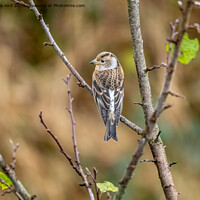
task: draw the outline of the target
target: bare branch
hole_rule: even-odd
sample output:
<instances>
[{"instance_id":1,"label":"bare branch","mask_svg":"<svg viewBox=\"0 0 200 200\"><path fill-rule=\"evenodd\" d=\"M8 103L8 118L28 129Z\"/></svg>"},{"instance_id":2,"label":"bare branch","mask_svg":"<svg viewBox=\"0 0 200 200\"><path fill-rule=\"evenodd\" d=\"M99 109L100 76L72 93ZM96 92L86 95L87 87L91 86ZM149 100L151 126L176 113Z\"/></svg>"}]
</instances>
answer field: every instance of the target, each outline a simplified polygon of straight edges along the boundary
<instances>
[{"instance_id":1,"label":"bare branch","mask_svg":"<svg viewBox=\"0 0 200 200\"><path fill-rule=\"evenodd\" d=\"M175 97L176 97L180 98L185 99L185 96L183 95L181 95L171 91L168 91L167 93Z\"/></svg>"},{"instance_id":2,"label":"bare branch","mask_svg":"<svg viewBox=\"0 0 200 200\"><path fill-rule=\"evenodd\" d=\"M79 171L73 162L71 157L67 154L60 143L58 139L51 131L47 126L44 121L43 118L41 110L39 116L41 124L44 126L47 132L53 139L56 143L60 149L60 152L66 157L70 164L73 168L78 174L80 176L81 176Z\"/></svg>"},{"instance_id":3,"label":"bare branch","mask_svg":"<svg viewBox=\"0 0 200 200\"><path fill-rule=\"evenodd\" d=\"M0 167L1 167L3 171L8 177L12 182L15 188L13 191L17 197L21 200L30 200L31 198L31 196L27 191L22 184L17 178L14 170L7 165L5 163L1 154L0 155ZM9 187L7 188L11 189L11 187ZM6 185L8 186L9 185L5 184Z\"/></svg>"},{"instance_id":4,"label":"bare branch","mask_svg":"<svg viewBox=\"0 0 200 200\"><path fill-rule=\"evenodd\" d=\"M191 0L187 0L187 2L184 9L182 13L182 19L176 40L177 42L175 45L173 55L170 62L167 67L166 70L166 72L164 84L162 90L158 99L157 104L155 110L156 115L154 116L156 121L162 111L168 94L169 93L172 82L172 78L176 67L180 49L181 41L182 43L183 36L186 31L192 6L192 2ZM150 125L150 132L154 129L155 123ZM173 33L175 30L175 23L173 27ZM174 35L171 35L172 39L174 39L173 36Z\"/></svg>"},{"instance_id":5,"label":"bare branch","mask_svg":"<svg viewBox=\"0 0 200 200\"><path fill-rule=\"evenodd\" d=\"M144 131L144 130L132 122L128 120L128 119L121 115L120 117L120 121L125 124L130 128L140 135L142 135Z\"/></svg>"},{"instance_id":6,"label":"bare branch","mask_svg":"<svg viewBox=\"0 0 200 200\"><path fill-rule=\"evenodd\" d=\"M80 164L79 152L77 146L76 138L75 129L75 122L72 108L72 104L73 100L71 96L70 85L70 80L71 74L69 74L66 79L67 80L64 80L67 86L68 97L69 105L68 111L70 114L72 126L72 138L74 146L72 147L74 147L74 151L76 159L77 166L80 167L81 163Z\"/></svg>"},{"instance_id":7,"label":"bare branch","mask_svg":"<svg viewBox=\"0 0 200 200\"><path fill-rule=\"evenodd\" d=\"M107 200L112 200L112 195L111 197L110 192L107 191L106 195L107 193Z\"/></svg>"},{"instance_id":8,"label":"bare branch","mask_svg":"<svg viewBox=\"0 0 200 200\"><path fill-rule=\"evenodd\" d=\"M146 126L144 133L149 142L150 147L153 157L157 162L155 163L157 168L162 187L165 194L165 199L170 199L177 200L178 194L175 188L172 176L167 159L164 146L160 137L157 138L158 129L157 120L164 107L166 99L168 94L166 92L170 91L170 89L173 73L175 69L179 53L180 46L186 29L191 9L192 2L191 0L187 0L182 13L182 18L180 21L177 19L174 24L171 24L172 31L170 40L169 45L169 50L167 54L167 63L165 79L164 85L158 100L155 110L154 110L151 97L151 92L150 85L148 77L148 73L144 74L146 66L143 49L143 42L141 34L139 14L139 0L128 0L128 5L129 21L132 38L133 46L134 58L136 66L140 90L145 118ZM174 41L174 49L172 58L171 59L172 41ZM177 25L179 25L179 29L177 30Z\"/></svg>"},{"instance_id":9,"label":"bare branch","mask_svg":"<svg viewBox=\"0 0 200 200\"><path fill-rule=\"evenodd\" d=\"M11 146L12 144L13 152L12 161L10 165L13 170L15 170L16 158L17 149L19 148L19 143L18 143L15 145L12 140L10 140Z\"/></svg>"},{"instance_id":10,"label":"bare branch","mask_svg":"<svg viewBox=\"0 0 200 200\"><path fill-rule=\"evenodd\" d=\"M70 80L71 74L69 74L66 79L67 80L64 80L67 86L68 97L69 107L68 111L70 115L71 119L72 127L72 138L74 150L75 155L76 159L77 169L79 172L80 176L81 176L84 183L84 185L87 189L91 200L95 200L94 195L91 189L91 185L88 181L87 179L87 175L84 173L83 168L80 161L79 153L77 145L75 129L75 122L74 118L73 109L72 105L73 99L71 96L70 84Z\"/></svg>"},{"instance_id":11,"label":"bare branch","mask_svg":"<svg viewBox=\"0 0 200 200\"><path fill-rule=\"evenodd\" d=\"M158 69L162 67L166 67L167 66L166 63L162 63L159 65L154 65L153 67L147 68L146 67L145 72L154 71L152 70Z\"/></svg>"},{"instance_id":12,"label":"bare branch","mask_svg":"<svg viewBox=\"0 0 200 200\"><path fill-rule=\"evenodd\" d=\"M124 193L126 189L128 184L132 177L132 175L137 165L139 160L143 153L146 142L147 142L145 138L141 138L138 143L138 145L137 149L133 155L132 154L132 158L125 172L125 173L122 178L119 182L119 186L118 191L115 196L114 199L115 200L121 200Z\"/></svg>"},{"instance_id":13,"label":"bare branch","mask_svg":"<svg viewBox=\"0 0 200 200\"><path fill-rule=\"evenodd\" d=\"M21 5L21 6L29 8L30 6L30 5L25 3L22 1L14 0L10 0L12 1L16 4Z\"/></svg>"},{"instance_id":14,"label":"bare branch","mask_svg":"<svg viewBox=\"0 0 200 200\"><path fill-rule=\"evenodd\" d=\"M93 168L93 171L94 175L92 175L92 174L88 168L86 168L86 172L87 171L89 175L92 179L94 183L96 193L97 199L98 200L100 200L101 196L100 198L101 193L98 187L97 186L96 178L97 174L97 172L96 168Z\"/></svg>"}]
</instances>

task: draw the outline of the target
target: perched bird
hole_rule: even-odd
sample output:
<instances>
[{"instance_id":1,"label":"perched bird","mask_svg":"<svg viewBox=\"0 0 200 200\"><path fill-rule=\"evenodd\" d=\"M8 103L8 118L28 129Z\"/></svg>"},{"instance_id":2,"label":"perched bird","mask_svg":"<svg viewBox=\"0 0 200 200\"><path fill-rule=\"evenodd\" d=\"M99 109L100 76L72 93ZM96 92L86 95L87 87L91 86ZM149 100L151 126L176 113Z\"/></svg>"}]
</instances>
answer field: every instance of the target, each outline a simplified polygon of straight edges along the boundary
<instances>
[{"instance_id":1,"label":"perched bird","mask_svg":"<svg viewBox=\"0 0 200 200\"><path fill-rule=\"evenodd\" d=\"M116 126L118 126L119 121L121 112L122 112L124 92L124 73L122 67L119 62L116 56L109 52L103 52L98 54L96 58L89 63L95 64L95 69L93 75L92 81L92 85L93 95L97 105L99 112L101 115L103 120L106 127L106 131L105 133L104 140L107 141L112 137L114 140L118 140L116 133Z\"/></svg>"}]
</instances>

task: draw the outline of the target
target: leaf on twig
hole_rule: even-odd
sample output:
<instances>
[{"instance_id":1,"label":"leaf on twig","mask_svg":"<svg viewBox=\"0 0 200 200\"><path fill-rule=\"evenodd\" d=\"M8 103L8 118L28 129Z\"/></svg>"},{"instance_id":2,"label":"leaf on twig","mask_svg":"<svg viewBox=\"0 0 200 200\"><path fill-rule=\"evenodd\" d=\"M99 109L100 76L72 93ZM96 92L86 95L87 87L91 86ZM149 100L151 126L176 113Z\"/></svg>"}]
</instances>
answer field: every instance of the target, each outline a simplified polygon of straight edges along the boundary
<instances>
[{"instance_id":1,"label":"leaf on twig","mask_svg":"<svg viewBox=\"0 0 200 200\"><path fill-rule=\"evenodd\" d=\"M119 191L118 190L118 187L114 186L111 182L105 181L103 182L105 183L97 183L97 187L99 188L102 193L104 193L108 191L115 192Z\"/></svg>"},{"instance_id":2,"label":"leaf on twig","mask_svg":"<svg viewBox=\"0 0 200 200\"><path fill-rule=\"evenodd\" d=\"M11 180L4 174L1 172L0 173L0 179L8 185L3 184L0 180L0 186L2 189L3 190L8 189L8 186L12 186L13 184Z\"/></svg>"},{"instance_id":3,"label":"leaf on twig","mask_svg":"<svg viewBox=\"0 0 200 200\"><path fill-rule=\"evenodd\" d=\"M196 54L199 49L199 46L198 39L192 39L194 40L189 39L188 35L186 32L183 37L182 43L180 49L181 53L178 58L178 61L183 64L188 64L192 59L196 57ZM174 47L175 44L172 44L171 52L171 56L173 55ZM166 50L168 53L169 49L169 44L167 44L166 46Z\"/></svg>"}]
</instances>

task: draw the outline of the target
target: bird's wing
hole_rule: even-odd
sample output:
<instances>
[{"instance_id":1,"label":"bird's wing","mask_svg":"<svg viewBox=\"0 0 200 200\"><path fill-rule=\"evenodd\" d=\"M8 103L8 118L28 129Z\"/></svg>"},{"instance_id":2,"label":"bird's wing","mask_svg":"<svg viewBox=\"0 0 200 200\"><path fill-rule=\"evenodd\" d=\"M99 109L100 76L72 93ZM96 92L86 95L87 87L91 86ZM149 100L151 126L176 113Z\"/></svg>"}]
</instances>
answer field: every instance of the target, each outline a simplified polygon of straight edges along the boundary
<instances>
[{"instance_id":1,"label":"bird's wing","mask_svg":"<svg viewBox=\"0 0 200 200\"><path fill-rule=\"evenodd\" d=\"M110 98L108 90L103 90L98 84L96 80L97 79L93 79L92 87L93 91L94 98L96 102L98 109L103 119L105 125L106 125L107 119L107 113L109 109L110 103Z\"/></svg>"},{"instance_id":2,"label":"bird's wing","mask_svg":"<svg viewBox=\"0 0 200 200\"><path fill-rule=\"evenodd\" d=\"M114 103L115 107L115 111L116 121L116 125L118 125L118 124L122 110L123 105L124 89L124 83L122 80L120 86L116 91L115 89L114 98L115 96L114 100L115 104Z\"/></svg>"}]
</instances>

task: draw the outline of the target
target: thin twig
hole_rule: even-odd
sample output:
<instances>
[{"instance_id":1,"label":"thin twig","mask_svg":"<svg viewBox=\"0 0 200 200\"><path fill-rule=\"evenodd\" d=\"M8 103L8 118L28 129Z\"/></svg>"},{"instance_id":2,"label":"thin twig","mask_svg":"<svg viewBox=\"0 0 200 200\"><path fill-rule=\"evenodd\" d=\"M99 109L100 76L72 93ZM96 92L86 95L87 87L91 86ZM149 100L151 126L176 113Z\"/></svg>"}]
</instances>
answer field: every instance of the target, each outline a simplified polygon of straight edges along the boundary
<instances>
[{"instance_id":1,"label":"thin twig","mask_svg":"<svg viewBox=\"0 0 200 200\"><path fill-rule=\"evenodd\" d=\"M137 165L139 160L143 153L145 145L146 145L147 140L145 138L141 138L139 142L138 141L138 146L136 151L135 152L132 156L132 158L125 172L125 173L122 178L119 182L119 186L118 191L115 196L114 199L114 200L118 200L122 199L122 197L126 189L128 184L132 177L132 175Z\"/></svg>"},{"instance_id":2,"label":"thin twig","mask_svg":"<svg viewBox=\"0 0 200 200\"><path fill-rule=\"evenodd\" d=\"M64 82L65 82L67 86L68 98L69 104L69 108L67 109L69 113L71 118L72 128L72 136L74 151L76 159L76 161L78 168L81 166L79 155L79 151L78 151L76 139L75 128L75 123L72 107L73 98L71 97L70 84L70 80L71 74L69 74Z\"/></svg>"},{"instance_id":3,"label":"thin twig","mask_svg":"<svg viewBox=\"0 0 200 200\"><path fill-rule=\"evenodd\" d=\"M185 99L185 96L183 95L181 95L171 91L166 92L172 96L180 98Z\"/></svg>"},{"instance_id":4,"label":"thin twig","mask_svg":"<svg viewBox=\"0 0 200 200\"><path fill-rule=\"evenodd\" d=\"M13 191L17 197L21 200L30 200L31 199L31 195L30 195L22 184L17 178L14 170L7 165L5 163L3 158L1 154L0 155L0 167L1 167L3 171L8 177L12 182L15 188ZM21 199L20 198L21 196Z\"/></svg>"},{"instance_id":5,"label":"thin twig","mask_svg":"<svg viewBox=\"0 0 200 200\"><path fill-rule=\"evenodd\" d=\"M12 140L10 140L11 146L12 144L13 152L12 161L10 165L13 170L15 170L15 169L16 165L15 167L16 161L16 156L17 150L19 147L19 143L18 143L15 145Z\"/></svg>"},{"instance_id":6,"label":"thin twig","mask_svg":"<svg viewBox=\"0 0 200 200\"><path fill-rule=\"evenodd\" d=\"M77 145L76 137L75 126L75 122L73 112L73 105L72 107L73 98L71 96L70 84L70 80L71 74L69 74L66 79L67 80L64 80L67 86L68 98L69 106L68 111L70 115L72 126L72 138L74 150L75 155L76 159L77 169L79 172L80 176L81 176L84 183L84 185L88 191L89 195L91 200L95 200L94 195L91 189L91 185L88 181L87 179L87 175L84 173L83 168L80 161L79 153Z\"/></svg>"},{"instance_id":7,"label":"thin twig","mask_svg":"<svg viewBox=\"0 0 200 200\"><path fill-rule=\"evenodd\" d=\"M166 67L166 63L162 63L159 65L154 65L153 67L147 68L143 71L148 72L155 70L156 69L158 69L162 67Z\"/></svg>"},{"instance_id":8,"label":"thin twig","mask_svg":"<svg viewBox=\"0 0 200 200\"><path fill-rule=\"evenodd\" d=\"M14 0L10 0L12 1L16 4L21 5L21 6L29 8L30 6L30 5L25 3L22 1Z\"/></svg>"},{"instance_id":9,"label":"thin twig","mask_svg":"<svg viewBox=\"0 0 200 200\"><path fill-rule=\"evenodd\" d=\"M39 116L41 124L44 126L47 132L53 139L56 143L60 150L60 151L66 158L69 162L70 164L79 176L81 176L81 175L78 169L77 168L77 167L73 162L71 157L66 153L58 139L51 131L47 126L43 119L42 113L41 110Z\"/></svg>"},{"instance_id":10,"label":"thin twig","mask_svg":"<svg viewBox=\"0 0 200 200\"><path fill-rule=\"evenodd\" d=\"M100 191L98 187L97 186L96 178L97 172L96 168L93 168L94 175L92 175L92 174L88 168L86 168L87 171L89 175L92 179L94 183L96 193L97 199L98 200L100 200Z\"/></svg>"},{"instance_id":11,"label":"thin twig","mask_svg":"<svg viewBox=\"0 0 200 200\"><path fill-rule=\"evenodd\" d=\"M107 195L107 200L112 200L112 196L111 196L110 192L107 191L106 193Z\"/></svg>"}]
</instances>

